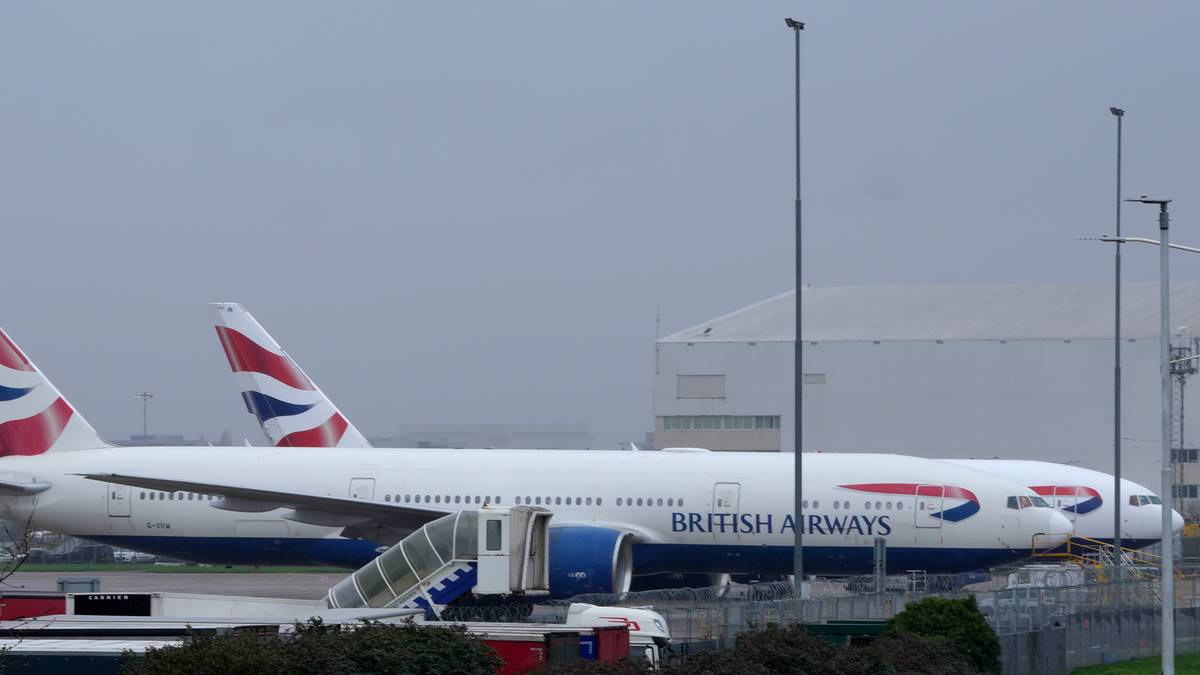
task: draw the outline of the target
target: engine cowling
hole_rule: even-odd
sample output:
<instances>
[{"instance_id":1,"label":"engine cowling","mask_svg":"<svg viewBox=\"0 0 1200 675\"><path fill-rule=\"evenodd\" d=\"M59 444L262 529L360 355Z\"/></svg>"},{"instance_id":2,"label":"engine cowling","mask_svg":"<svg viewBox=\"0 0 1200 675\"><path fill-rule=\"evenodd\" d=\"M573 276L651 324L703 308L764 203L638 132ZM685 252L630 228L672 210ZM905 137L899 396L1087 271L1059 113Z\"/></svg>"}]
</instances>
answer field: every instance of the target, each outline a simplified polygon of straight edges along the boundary
<instances>
[{"instance_id":1,"label":"engine cowling","mask_svg":"<svg viewBox=\"0 0 1200 675\"><path fill-rule=\"evenodd\" d=\"M553 596L562 598L587 593L622 593L629 590L632 578L633 563L632 556L632 534L626 531L594 526L565 526L551 528L549 539L550 591Z\"/></svg>"}]
</instances>

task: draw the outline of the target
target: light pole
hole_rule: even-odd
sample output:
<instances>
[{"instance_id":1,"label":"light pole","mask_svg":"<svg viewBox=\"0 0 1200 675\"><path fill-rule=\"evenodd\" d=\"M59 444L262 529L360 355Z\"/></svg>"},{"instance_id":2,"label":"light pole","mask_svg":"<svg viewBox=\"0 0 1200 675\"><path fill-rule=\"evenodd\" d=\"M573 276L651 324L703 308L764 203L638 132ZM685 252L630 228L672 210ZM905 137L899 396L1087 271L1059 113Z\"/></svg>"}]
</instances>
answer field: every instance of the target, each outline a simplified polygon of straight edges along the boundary
<instances>
[{"instance_id":1,"label":"light pole","mask_svg":"<svg viewBox=\"0 0 1200 675\"><path fill-rule=\"evenodd\" d=\"M803 586L802 449L802 387L803 381L801 292L802 288L801 271L802 237L801 148L801 84L800 35L806 24L791 18L785 18L786 25L793 31L795 40L795 181L795 274L796 278L795 297L794 386L794 536L793 567L794 587L797 597L803 597Z\"/></svg>"},{"instance_id":2,"label":"light pole","mask_svg":"<svg viewBox=\"0 0 1200 675\"><path fill-rule=\"evenodd\" d=\"M148 406L149 400L153 398L153 394L147 392L143 392L134 396L136 398L140 398L143 403L143 428L142 445L148 445Z\"/></svg>"},{"instance_id":3,"label":"light pole","mask_svg":"<svg viewBox=\"0 0 1200 675\"><path fill-rule=\"evenodd\" d=\"M1115 499L1114 518L1114 546L1113 550L1116 562L1117 599L1120 604L1120 583L1123 579L1123 559L1121 541L1121 389L1121 244L1118 240L1115 247L1115 293L1114 366L1114 492ZM1124 110L1110 106L1110 113L1115 116L1117 121L1116 207L1116 237L1121 238L1121 188L1122 125Z\"/></svg>"},{"instance_id":4,"label":"light pole","mask_svg":"<svg viewBox=\"0 0 1200 675\"><path fill-rule=\"evenodd\" d=\"M1162 604L1162 674L1174 675L1174 625L1173 512L1169 506L1173 483L1173 472L1170 453L1171 419L1171 394L1169 340L1169 220L1168 205L1171 199L1153 199L1144 195L1138 198L1125 200L1159 206L1160 254L1160 345L1162 464L1162 557L1161 562Z\"/></svg>"}]
</instances>

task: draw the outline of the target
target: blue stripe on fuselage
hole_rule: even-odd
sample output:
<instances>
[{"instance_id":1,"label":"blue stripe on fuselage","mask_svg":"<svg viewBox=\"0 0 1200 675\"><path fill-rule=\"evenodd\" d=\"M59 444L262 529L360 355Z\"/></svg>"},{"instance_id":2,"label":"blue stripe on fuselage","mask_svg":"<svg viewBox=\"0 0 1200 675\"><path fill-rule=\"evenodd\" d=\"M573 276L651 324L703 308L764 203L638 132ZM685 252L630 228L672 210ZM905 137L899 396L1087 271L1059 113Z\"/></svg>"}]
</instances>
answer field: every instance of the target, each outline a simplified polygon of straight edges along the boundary
<instances>
[{"instance_id":1,"label":"blue stripe on fuselage","mask_svg":"<svg viewBox=\"0 0 1200 675\"><path fill-rule=\"evenodd\" d=\"M302 565L330 565L357 568L376 558L380 545L370 541L333 538L311 539L287 538L195 537L109 535L75 535L94 541L183 560L215 564ZM634 571L638 575L665 572L691 573L788 574L792 569L792 547L785 546L659 544L635 544L633 549ZM965 549L937 547L888 547L887 558L890 573L918 569L936 573L974 570L1028 558L1028 551L995 548ZM804 552L805 569L815 575L840 575L869 573L873 563L871 547L843 547L805 546Z\"/></svg>"}]
</instances>

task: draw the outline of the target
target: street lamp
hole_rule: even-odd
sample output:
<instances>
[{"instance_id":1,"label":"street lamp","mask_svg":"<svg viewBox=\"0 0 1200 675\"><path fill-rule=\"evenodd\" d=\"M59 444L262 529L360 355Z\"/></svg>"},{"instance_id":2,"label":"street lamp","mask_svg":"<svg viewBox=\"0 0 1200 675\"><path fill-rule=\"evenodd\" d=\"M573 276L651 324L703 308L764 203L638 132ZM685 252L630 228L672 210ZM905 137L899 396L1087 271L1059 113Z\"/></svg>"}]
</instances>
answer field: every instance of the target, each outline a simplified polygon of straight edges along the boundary
<instances>
[{"instance_id":1,"label":"street lamp","mask_svg":"<svg viewBox=\"0 0 1200 675\"><path fill-rule=\"evenodd\" d=\"M800 35L806 24L791 18L785 18L786 26L793 31L795 40L795 65L794 69L795 87L795 273L796 279L795 296L794 383L794 524L793 581L797 597L803 597L803 580L802 455L802 385L803 381L801 292L802 288L801 272L802 232L801 154L801 86Z\"/></svg>"},{"instance_id":2,"label":"street lamp","mask_svg":"<svg viewBox=\"0 0 1200 675\"><path fill-rule=\"evenodd\" d=\"M143 405L143 426L142 445L148 445L148 406L149 400L154 398L154 394L147 392L143 392L134 396L136 398L141 398Z\"/></svg>"},{"instance_id":3,"label":"street lamp","mask_svg":"<svg viewBox=\"0 0 1200 675\"><path fill-rule=\"evenodd\" d=\"M1114 369L1114 496L1115 500L1114 517L1114 554L1117 562L1116 577L1118 585L1118 603L1120 600L1120 583L1123 579L1123 562L1121 540L1121 462L1122 458L1121 445L1121 270L1121 241L1115 247L1115 290ZM1124 110L1110 106L1110 112L1117 120L1116 206L1116 237L1121 238L1121 188L1122 126Z\"/></svg>"},{"instance_id":4,"label":"street lamp","mask_svg":"<svg viewBox=\"0 0 1200 675\"><path fill-rule=\"evenodd\" d=\"M1173 472L1170 453L1171 422L1171 393L1169 343L1169 220L1168 205L1171 199L1154 199L1143 195L1138 198L1124 200L1159 206L1160 294L1160 341L1162 476L1162 558L1161 563L1162 603L1162 674L1174 675L1174 596L1173 511L1169 506L1173 483Z\"/></svg>"}]
</instances>

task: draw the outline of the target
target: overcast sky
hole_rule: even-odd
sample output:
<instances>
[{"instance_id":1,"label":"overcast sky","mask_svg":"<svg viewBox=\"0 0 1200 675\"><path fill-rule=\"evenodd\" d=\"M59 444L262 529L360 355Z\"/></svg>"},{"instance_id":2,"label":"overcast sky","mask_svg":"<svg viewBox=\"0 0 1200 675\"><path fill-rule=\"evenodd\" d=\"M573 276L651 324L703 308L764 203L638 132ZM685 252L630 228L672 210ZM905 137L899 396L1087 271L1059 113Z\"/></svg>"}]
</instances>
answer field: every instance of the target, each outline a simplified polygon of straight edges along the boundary
<instances>
[{"instance_id":1,"label":"overcast sky","mask_svg":"<svg viewBox=\"0 0 1200 675\"><path fill-rule=\"evenodd\" d=\"M263 438L238 399L203 304L215 300L244 302L367 435L386 435L405 422L587 422L603 441L639 436L650 428L656 306L668 333L792 287L792 37L782 18L804 18L805 280L814 285L1110 281L1111 249L1074 238L1113 230L1115 127L1108 106L1125 107L1125 192L1170 195L1177 240L1200 242L1196 186L1200 4L1192 2L526 3L287 2L11 2L0 4L0 225L4 233L0 323L104 435L119 438L141 430L140 390L155 392L151 431ZM1156 279L1156 257L1149 247L1126 255L1130 279ZM1126 232L1156 236L1152 208L1126 208ZM1200 280L1200 260L1178 259L1175 278Z\"/></svg>"}]
</instances>

